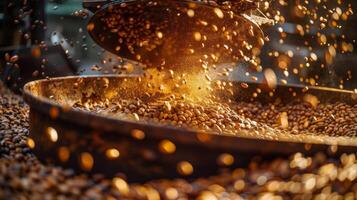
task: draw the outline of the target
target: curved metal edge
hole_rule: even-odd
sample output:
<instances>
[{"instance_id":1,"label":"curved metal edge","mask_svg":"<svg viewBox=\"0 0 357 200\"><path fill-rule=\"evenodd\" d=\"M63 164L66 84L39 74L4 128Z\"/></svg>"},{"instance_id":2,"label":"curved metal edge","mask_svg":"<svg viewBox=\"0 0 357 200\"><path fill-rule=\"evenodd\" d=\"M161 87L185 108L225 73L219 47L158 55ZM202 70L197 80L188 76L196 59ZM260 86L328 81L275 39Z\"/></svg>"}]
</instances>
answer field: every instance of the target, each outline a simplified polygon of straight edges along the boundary
<instances>
[{"instance_id":1,"label":"curved metal edge","mask_svg":"<svg viewBox=\"0 0 357 200\"><path fill-rule=\"evenodd\" d=\"M205 148L216 149L238 152L253 152L265 154L269 153L281 155L289 155L296 152L303 152L309 154L324 151L329 151L332 144L317 144L299 142L283 141L279 141L264 139L245 138L245 137L223 135L211 134L207 133L209 140L204 142L203 142L198 139L200 132L194 131L189 129L179 128L157 124L152 124L121 120L111 117L101 115L85 111L64 108L63 106L48 99L43 97L36 97L28 88L34 85L51 81L84 78L90 78L94 79L99 78L133 78L134 76L103 75L105 76L92 75L94 76L75 76L63 77L39 80L27 83L24 87L24 99L30 106L33 109L49 116L49 110L52 108L56 108L59 112L58 119L71 121L72 123L76 123L83 126L90 126L95 129L106 131L115 131L119 129L128 134L129 136L131 129L139 129L145 132L147 137L157 140L165 139L169 139L175 142L190 145L199 145ZM356 152L356 147L352 146L338 145L340 152ZM328 88L324 88L314 87L315 90L329 90ZM306 145L310 145L309 149L306 149ZM343 91L347 93L352 93L349 91ZM337 91L342 92L338 88Z\"/></svg>"}]
</instances>

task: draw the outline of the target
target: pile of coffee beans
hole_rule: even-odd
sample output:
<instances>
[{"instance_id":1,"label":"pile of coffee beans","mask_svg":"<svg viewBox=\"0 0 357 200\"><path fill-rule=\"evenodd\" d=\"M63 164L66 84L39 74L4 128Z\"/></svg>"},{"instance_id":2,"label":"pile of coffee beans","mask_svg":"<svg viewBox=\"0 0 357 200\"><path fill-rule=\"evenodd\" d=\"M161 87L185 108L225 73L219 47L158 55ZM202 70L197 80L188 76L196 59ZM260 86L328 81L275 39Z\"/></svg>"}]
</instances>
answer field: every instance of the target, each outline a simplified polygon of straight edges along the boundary
<instances>
[{"instance_id":1,"label":"pile of coffee beans","mask_svg":"<svg viewBox=\"0 0 357 200\"><path fill-rule=\"evenodd\" d=\"M320 104L315 107L307 102L299 102L295 101L285 105L281 103L264 105L258 102L250 103L238 103L235 110L240 114L248 118L256 120L258 122L265 123L273 127L278 127L289 130L294 134L305 133L330 136L342 136L357 137L357 104L353 105L349 105L345 103L340 102L329 104ZM284 126L284 118L286 118L286 123Z\"/></svg>"},{"instance_id":2,"label":"pile of coffee beans","mask_svg":"<svg viewBox=\"0 0 357 200\"><path fill-rule=\"evenodd\" d=\"M258 134L264 134L277 135L281 134L286 135L290 134L294 136L299 134L312 135L357 137L357 104L351 105L340 102L329 104L322 104L314 105L309 102L301 101L295 101L285 104L280 102L264 104L260 102L238 102L224 103L210 99L202 101L194 101L187 99L178 98L172 95L158 98L152 98L144 100L140 99L120 99L114 102L101 102L88 100L88 102L78 102L75 107L120 118L160 123L173 125L179 127L187 127L205 131L211 131L223 134L241 135L243 130L248 130L252 132L261 130L263 133L257 133L254 137L263 137Z\"/></svg>"},{"instance_id":3,"label":"pile of coffee beans","mask_svg":"<svg viewBox=\"0 0 357 200\"><path fill-rule=\"evenodd\" d=\"M222 169L221 173L211 177L204 177L192 180L177 179L173 180L155 180L141 184L130 184L126 182L124 177L105 178L100 175L89 176L84 174L76 174L71 170L49 165L42 164L30 150L27 145L31 145L27 137L28 133L28 108L20 97L10 93L0 82L0 199L119 199L145 199L149 200L166 199L190 199L207 200L230 199L335 199L357 199L357 163L356 154L344 154L339 158L330 157L322 153L317 154L311 157L307 157L299 153L292 155L288 158L277 158L268 162L261 162L258 154L249 164L247 168L238 168L234 170ZM175 110L177 106L164 103L163 110ZM138 110L137 117L144 116ZM218 111L217 115L223 114Z\"/></svg>"}]
</instances>

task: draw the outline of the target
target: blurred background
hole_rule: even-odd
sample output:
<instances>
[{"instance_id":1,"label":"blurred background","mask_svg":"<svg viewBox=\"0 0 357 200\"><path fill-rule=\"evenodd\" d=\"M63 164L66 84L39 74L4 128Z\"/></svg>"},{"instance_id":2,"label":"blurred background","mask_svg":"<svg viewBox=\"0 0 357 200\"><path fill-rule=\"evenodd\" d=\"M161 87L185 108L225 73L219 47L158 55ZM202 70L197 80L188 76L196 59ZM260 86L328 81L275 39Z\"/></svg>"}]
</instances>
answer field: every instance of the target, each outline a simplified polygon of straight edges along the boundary
<instances>
[{"instance_id":1,"label":"blurred background","mask_svg":"<svg viewBox=\"0 0 357 200\"><path fill-rule=\"evenodd\" d=\"M260 9L266 17L274 19L277 23L271 27L264 28L265 35L270 38L261 51L259 60L261 66L255 69L244 63L237 63L238 66L228 79L249 82L263 79L263 71L268 68L273 69L281 84L295 84L318 85L354 90L357 86L357 60L356 48L357 30L357 16L352 14L357 5L356 0L342 1L329 1L323 5L318 0L308 3L297 0L279 0L275 1L260 2ZM119 58L105 51L93 42L87 32L87 23L92 13L83 8L81 0L31 0L23 1L1 0L0 5L0 78L11 88L18 90L28 81L41 78L71 75L104 74L141 73L140 66L131 65ZM321 30L322 23L326 27Z\"/></svg>"}]
</instances>

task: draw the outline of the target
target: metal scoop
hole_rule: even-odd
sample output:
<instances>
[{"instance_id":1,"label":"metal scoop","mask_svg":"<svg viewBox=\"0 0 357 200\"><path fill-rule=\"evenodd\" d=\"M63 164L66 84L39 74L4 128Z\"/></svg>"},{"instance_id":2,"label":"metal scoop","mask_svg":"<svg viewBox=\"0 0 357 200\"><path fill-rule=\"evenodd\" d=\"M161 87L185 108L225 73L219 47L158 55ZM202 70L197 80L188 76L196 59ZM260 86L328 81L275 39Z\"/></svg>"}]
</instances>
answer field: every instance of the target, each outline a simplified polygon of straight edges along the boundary
<instances>
[{"instance_id":1,"label":"metal scoop","mask_svg":"<svg viewBox=\"0 0 357 200\"><path fill-rule=\"evenodd\" d=\"M121 57L142 63L149 67L182 69L212 66L239 61L243 59L247 61L254 55L252 50L263 43L263 34L257 25L241 15L245 12L256 8L255 3L244 1L231 1L234 3L226 3L222 1L164 0L124 0L107 3L107 1L85 1L83 6L95 12L88 24L88 30L93 39L103 48Z\"/></svg>"}]
</instances>

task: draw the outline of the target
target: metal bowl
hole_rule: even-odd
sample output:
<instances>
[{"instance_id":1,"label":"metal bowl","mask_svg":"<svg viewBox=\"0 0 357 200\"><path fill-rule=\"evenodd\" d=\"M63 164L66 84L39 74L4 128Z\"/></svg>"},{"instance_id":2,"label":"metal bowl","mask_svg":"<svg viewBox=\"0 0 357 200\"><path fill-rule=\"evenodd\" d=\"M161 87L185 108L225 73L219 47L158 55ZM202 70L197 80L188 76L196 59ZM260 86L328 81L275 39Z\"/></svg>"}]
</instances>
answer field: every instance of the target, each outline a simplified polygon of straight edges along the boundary
<instances>
[{"instance_id":1,"label":"metal bowl","mask_svg":"<svg viewBox=\"0 0 357 200\"><path fill-rule=\"evenodd\" d=\"M243 166L258 155L263 159L268 159L278 156L287 156L297 152L311 154L322 151L337 154L357 151L357 138L318 136L275 139L264 139L222 135L198 132L194 130L163 125L124 120L71 108L71 103L86 98L110 99L114 96L118 97L139 97L142 93L140 87L135 88L124 88L123 83L137 80L133 77L107 76L92 76L90 77L70 77L41 80L28 83L24 88L24 99L30 106L30 140L34 140L34 152L42 160L48 163L53 163L91 173L101 173L107 176L112 176L122 173L126 175L129 181L139 182L156 178L189 177L202 176L215 173L222 168L234 166ZM357 101L356 94L351 91L314 87L307 88L299 86L278 86L275 90L275 95L261 94L254 101L267 102L280 98L285 103L309 93L316 96L323 102L334 102L339 101L354 105ZM242 88L240 83L235 82L235 92L237 101L252 101L250 93L263 85L251 84L248 89ZM164 153L159 149L163 141L170 141L171 147L174 151ZM220 162L227 156L233 163Z\"/></svg>"}]
</instances>

